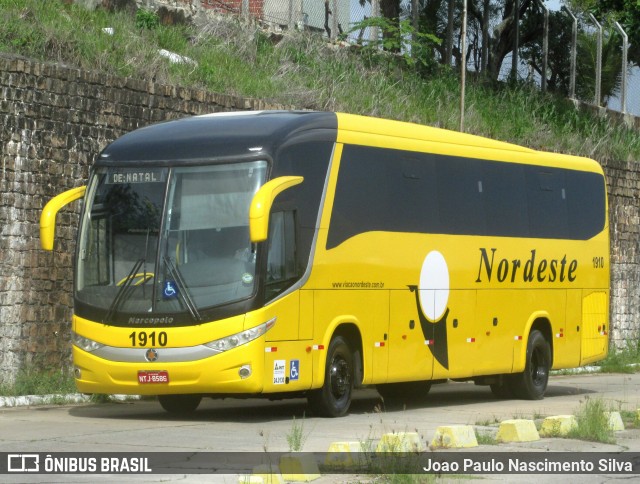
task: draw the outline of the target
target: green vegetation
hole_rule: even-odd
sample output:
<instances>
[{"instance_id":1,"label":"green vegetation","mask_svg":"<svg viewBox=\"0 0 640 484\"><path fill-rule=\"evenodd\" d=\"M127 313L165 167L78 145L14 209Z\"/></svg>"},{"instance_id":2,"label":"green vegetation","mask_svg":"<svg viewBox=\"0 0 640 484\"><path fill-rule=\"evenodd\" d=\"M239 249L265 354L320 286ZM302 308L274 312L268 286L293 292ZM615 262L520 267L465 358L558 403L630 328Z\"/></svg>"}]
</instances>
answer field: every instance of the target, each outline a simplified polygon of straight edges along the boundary
<instances>
[{"instance_id":1,"label":"green vegetation","mask_svg":"<svg viewBox=\"0 0 640 484\"><path fill-rule=\"evenodd\" d=\"M44 395L53 394L62 394L75 393L76 389L73 377L70 373L57 369L41 369L34 367L28 367L18 373L13 384L8 384L0 385L0 396Z\"/></svg>"},{"instance_id":2,"label":"green vegetation","mask_svg":"<svg viewBox=\"0 0 640 484\"><path fill-rule=\"evenodd\" d=\"M609 425L609 416L605 413L609 411L601 397L592 399L586 398L582 403L575 413L577 426L568 433L566 437L582 440L607 443L615 443L614 434Z\"/></svg>"},{"instance_id":3,"label":"green vegetation","mask_svg":"<svg viewBox=\"0 0 640 484\"><path fill-rule=\"evenodd\" d=\"M296 31L282 36L268 33L254 23L246 24L231 16L214 18L204 27L159 25L156 14L141 9L136 16L119 13L112 14L100 9L92 11L55 0L0 0L0 51L121 76L129 76L169 84L197 87L227 94L254 97L296 108L343 111L422 123L455 130L459 125L459 80L457 74L442 66L410 65L404 56L363 54L360 48L329 45L320 37ZM489 84L472 80L468 81L465 119L468 132L535 148L590 156L600 160L626 161L640 159L640 136L635 131L613 125L605 119L575 110L571 102L550 94L542 95L537 88L524 84ZM157 54L161 48L187 57L195 62L173 63ZM113 35L106 33L104 28L113 28Z\"/></svg>"},{"instance_id":4,"label":"green vegetation","mask_svg":"<svg viewBox=\"0 0 640 484\"><path fill-rule=\"evenodd\" d=\"M625 427L625 429L635 429L640 428L640 416L637 411L625 410L619 410L619 411Z\"/></svg>"},{"instance_id":5,"label":"green vegetation","mask_svg":"<svg viewBox=\"0 0 640 484\"><path fill-rule=\"evenodd\" d=\"M618 350L610 350L607 358L597 363L601 372L610 373L634 373L640 371L640 348L636 342L629 342L625 348Z\"/></svg>"},{"instance_id":6,"label":"green vegetation","mask_svg":"<svg viewBox=\"0 0 640 484\"><path fill-rule=\"evenodd\" d=\"M295 452L302 451L305 442L309 434L305 435L304 430L304 421L305 415L303 414L302 420L298 422L294 415L291 429L286 435L286 440L290 451Z\"/></svg>"},{"instance_id":7,"label":"green vegetation","mask_svg":"<svg viewBox=\"0 0 640 484\"><path fill-rule=\"evenodd\" d=\"M474 430L477 442L480 445L497 445L498 443L495 433L493 433L486 431L479 431L475 428Z\"/></svg>"},{"instance_id":8,"label":"green vegetation","mask_svg":"<svg viewBox=\"0 0 640 484\"><path fill-rule=\"evenodd\" d=\"M136 13L135 26L141 29L147 29L152 30L158 28L160 25L160 20L157 14L151 10L143 9L139 9Z\"/></svg>"}]
</instances>

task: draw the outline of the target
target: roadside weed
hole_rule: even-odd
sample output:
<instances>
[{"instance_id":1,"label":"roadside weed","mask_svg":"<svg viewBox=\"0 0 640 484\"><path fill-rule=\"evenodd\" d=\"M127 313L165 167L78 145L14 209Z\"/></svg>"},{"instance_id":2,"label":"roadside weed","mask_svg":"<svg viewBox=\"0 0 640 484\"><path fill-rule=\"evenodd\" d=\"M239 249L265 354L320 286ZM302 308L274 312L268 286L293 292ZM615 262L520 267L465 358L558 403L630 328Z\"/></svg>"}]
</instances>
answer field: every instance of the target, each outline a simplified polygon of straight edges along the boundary
<instances>
[{"instance_id":1,"label":"roadside weed","mask_svg":"<svg viewBox=\"0 0 640 484\"><path fill-rule=\"evenodd\" d=\"M614 434L609 425L609 419L606 413L609 410L606 406L602 398L587 398L582 403L575 413L576 423L576 427L567 433L567 437L583 440L606 443L615 443L615 439Z\"/></svg>"},{"instance_id":2,"label":"roadside weed","mask_svg":"<svg viewBox=\"0 0 640 484\"><path fill-rule=\"evenodd\" d=\"M304 412L301 421L296 421L295 415L293 418L291 430L286 434L286 440L288 445L291 452L297 452L302 451L305 442L309 434L305 435L304 430L304 421L305 415Z\"/></svg>"}]
</instances>

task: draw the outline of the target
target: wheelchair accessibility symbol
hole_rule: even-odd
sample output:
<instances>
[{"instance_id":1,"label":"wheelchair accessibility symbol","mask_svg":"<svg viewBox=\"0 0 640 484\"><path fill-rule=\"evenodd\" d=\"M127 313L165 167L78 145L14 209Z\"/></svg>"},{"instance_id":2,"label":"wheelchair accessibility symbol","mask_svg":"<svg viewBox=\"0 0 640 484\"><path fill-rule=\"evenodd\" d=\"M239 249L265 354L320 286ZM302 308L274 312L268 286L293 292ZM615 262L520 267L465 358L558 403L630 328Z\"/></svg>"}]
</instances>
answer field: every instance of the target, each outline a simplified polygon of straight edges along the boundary
<instances>
[{"instance_id":1,"label":"wheelchair accessibility symbol","mask_svg":"<svg viewBox=\"0 0 640 484\"><path fill-rule=\"evenodd\" d=\"M290 362L290 366L289 379L290 381L294 380L294 381L299 379L299 360L291 360Z\"/></svg>"},{"instance_id":2,"label":"wheelchair accessibility symbol","mask_svg":"<svg viewBox=\"0 0 640 484\"><path fill-rule=\"evenodd\" d=\"M165 281L163 289L163 295L164 299L169 299L177 296L178 294L178 290L176 285L174 281L168 280L169 281Z\"/></svg>"}]
</instances>

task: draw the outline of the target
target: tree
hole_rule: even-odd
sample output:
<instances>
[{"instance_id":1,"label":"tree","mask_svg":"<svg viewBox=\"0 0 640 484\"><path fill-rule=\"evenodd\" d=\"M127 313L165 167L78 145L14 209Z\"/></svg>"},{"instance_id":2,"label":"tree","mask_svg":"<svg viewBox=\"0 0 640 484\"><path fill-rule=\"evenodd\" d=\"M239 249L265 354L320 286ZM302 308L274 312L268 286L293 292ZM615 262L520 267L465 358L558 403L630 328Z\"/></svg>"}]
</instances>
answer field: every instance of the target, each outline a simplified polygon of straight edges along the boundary
<instances>
[{"instance_id":1,"label":"tree","mask_svg":"<svg viewBox=\"0 0 640 484\"><path fill-rule=\"evenodd\" d=\"M490 79L497 80L504 60L507 55L513 51L515 33L514 16L515 0L505 0L500 23L494 30L493 37L491 41L487 75ZM536 12L538 8L535 0L520 0L519 5L519 17L521 20L519 38L519 48L524 47L542 37L543 29L543 24L539 22L531 22L527 21L528 17ZM478 19L481 14L478 10L472 9L472 14Z\"/></svg>"},{"instance_id":2,"label":"tree","mask_svg":"<svg viewBox=\"0 0 640 484\"><path fill-rule=\"evenodd\" d=\"M469 47L466 62L473 58L477 70L486 69L485 75L490 79L497 80L504 60L513 50L515 32L513 19L515 0L468 0L468 35ZM449 64L452 55L458 65L462 64L460 43L449 52L448 34L451 30L451 20L458 29L460 22L461 0L423 0L420 25L440 38L445 39L439 51L442 63ZM542 36L542 23L524 21L537 7L536 0L519 0L519 16L521 20L520 37L520 48ZM490 26L498 19L497 24L491 33ZM453 18L449 13L454 2Z\"/></svg>"},{"instance_id":3,"label":"tree","mask_svg":"<svg viewBox=\"0 0 640 484\"><path fill-rule=\"evenodd\" d=\"M640 3L636 0L566 0L571 8L577 11L587 12L591 13L600 20L611 22L618 21L621 25L629 37L630 48L628 53L630 62L640 66Z\"/></svg>"},{"instance_id":4,"label":"tree","mask_svg":"<svg viewBox=\"0 0 640 484\"><path fill-rule=\"evenodd\" d=\"M622 69L622 59L620 46L621 40L616 31L610 30L603 35L602 58L601 93L600 104L606 105L608 100L620 89ZM577 67L577 81L576 85L577 97L588 102L593 102L595 93L595 74L597 43L596 36L582 31L579 35L578 44L578 56L580 60Z\"/></svg>"},{"instance_id":5,"label":"tree","mask_svg":"<svg viewBox=\"0 0 640 484\"><path fill-rule=\"evenodd\" d=\"M401 7L400 0L380 0L379 4L381 17L388 19L393 26L394 27L400 28L400 17ZM359 0L360 5L364 7L366 3L372 3L372 0ZM389 35L387 32L382 31L383 39Z\"/></svg>"}]
</instances>

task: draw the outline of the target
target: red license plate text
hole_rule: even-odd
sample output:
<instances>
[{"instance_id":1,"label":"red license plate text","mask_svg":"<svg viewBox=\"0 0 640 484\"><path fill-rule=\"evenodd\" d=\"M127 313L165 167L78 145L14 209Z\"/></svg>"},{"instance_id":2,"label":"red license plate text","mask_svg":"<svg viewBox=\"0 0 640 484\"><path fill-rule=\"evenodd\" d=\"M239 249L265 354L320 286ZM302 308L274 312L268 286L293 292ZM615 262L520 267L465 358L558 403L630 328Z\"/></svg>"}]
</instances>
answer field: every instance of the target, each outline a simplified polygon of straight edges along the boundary
<instances>
[{"instance_id":1,"label":"red license plate text","mask_svg":"<svg viewBox=\"0 0 640 484\"><path fill-rule=\"evenodd\" d=\"M141 384L151 384L156 383L165 384L169 382L168 371L161 370L163 371L138 371L138 382Z\"/></svg>"}]
</instances>

